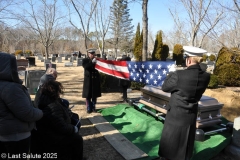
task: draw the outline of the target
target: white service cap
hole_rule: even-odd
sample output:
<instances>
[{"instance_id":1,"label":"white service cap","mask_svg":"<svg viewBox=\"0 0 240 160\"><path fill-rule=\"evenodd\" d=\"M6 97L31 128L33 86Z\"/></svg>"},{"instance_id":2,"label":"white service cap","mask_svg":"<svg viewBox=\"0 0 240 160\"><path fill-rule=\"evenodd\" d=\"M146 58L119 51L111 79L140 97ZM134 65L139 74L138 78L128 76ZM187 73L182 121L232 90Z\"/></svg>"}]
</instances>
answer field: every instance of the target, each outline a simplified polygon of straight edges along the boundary
<instances>
[{"instance_id":1,"label":"white service cap","mask_svg":"<svg viewBox=\"0 0 240 160\"><path fill-rule=\"evenodd\" d=\"M184 51L184 55L185 54L188 56L197 56L202 57L204 53L207 53L207 51L203 49L197 47L189 46L183 46Z\"/></svg>"},{"instance_id":2,"label":"white service cap","mask_svg":"<svg viewBox=\"0 0 240 160\"><path fill-rule=\"evenodd\" d=\"M97 49L95 49L91 48L93 49L88 49L87 52L90 53L94 54L96 50Z\"/></svg>"}]
</instances>

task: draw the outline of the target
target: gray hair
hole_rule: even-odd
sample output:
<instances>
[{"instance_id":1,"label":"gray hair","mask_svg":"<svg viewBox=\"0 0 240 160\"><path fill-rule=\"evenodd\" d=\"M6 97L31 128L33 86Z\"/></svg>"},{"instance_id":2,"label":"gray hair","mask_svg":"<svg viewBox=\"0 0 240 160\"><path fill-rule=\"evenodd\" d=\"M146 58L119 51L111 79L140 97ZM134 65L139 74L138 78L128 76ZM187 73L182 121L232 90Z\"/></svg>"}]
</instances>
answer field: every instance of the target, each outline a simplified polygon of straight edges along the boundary
<instances>
[{"instance_id":1,"label":"gray hair","mask_svg":"<svg viewBox=\"0 0 240 160\"><path fill-rule=\"evenodd\" d=\"M57 73L56 69L54 68L48 68L46 72L47 75L54 75L52 74Z\"/></svg>"}]
</instances>

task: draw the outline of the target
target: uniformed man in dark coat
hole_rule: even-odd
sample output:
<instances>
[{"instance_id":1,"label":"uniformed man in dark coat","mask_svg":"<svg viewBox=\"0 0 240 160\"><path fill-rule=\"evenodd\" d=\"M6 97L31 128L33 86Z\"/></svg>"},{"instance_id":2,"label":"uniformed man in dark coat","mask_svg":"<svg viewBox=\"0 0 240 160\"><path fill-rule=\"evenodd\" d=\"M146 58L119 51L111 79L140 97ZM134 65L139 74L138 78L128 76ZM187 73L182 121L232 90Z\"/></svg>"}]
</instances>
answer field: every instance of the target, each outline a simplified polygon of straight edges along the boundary
<instances>
[{"instance_id":1,"label":"uniformed man in dark coat","mask_svg":"<svg viewBox=\"0 0 240 160\"><path fill-rule=\"evenodd\" d=\"M84 69L84 79L82 97L86 99L87 113L96 112L96 109L97 97L101 97L101 92L100 79L100 75L98 71L95 68L96 61L97 61L95 57L95 49L90 49L86 52L88 52L88 57L83 59L82 61L82 65Z\"/></svg>"},{"instance_id":2,"label":"uniformed man in dark coat","mask_svg":"<svg viewBox=\"0 0 240 160\"><path fill-rule=\"evenodd\" d=\"M196 126L196 121L198 109L198 102L201 98L207 87L210 79L210 75L201 69L199 64L202 60L202 55L207 52L202 49L194 47L188 46L184 46L184 55L186 59L187 70L179 70L169 73L162 86L163 91L171 93L170 101L167 106L167 113L160 141L159 152L159 156L167 159L174 160L188 160L192 157L194 145Z\"/></svg>"},{"instance_id":3,"label":"uniformed man in dark coat","mask_svg":"<svg viewBox=\"0 0 240 160\"><path fill-rule=\"evenodd\" d=\"M127 90L131 85L131 81L123 79L119 79L119 84L122 90L122 101L120 102L126 102L127 103L128 102L127 97ZM123 55L121 59L121 61L131 61L131 58L126 55Z\"/></svg>"}]
</instances>

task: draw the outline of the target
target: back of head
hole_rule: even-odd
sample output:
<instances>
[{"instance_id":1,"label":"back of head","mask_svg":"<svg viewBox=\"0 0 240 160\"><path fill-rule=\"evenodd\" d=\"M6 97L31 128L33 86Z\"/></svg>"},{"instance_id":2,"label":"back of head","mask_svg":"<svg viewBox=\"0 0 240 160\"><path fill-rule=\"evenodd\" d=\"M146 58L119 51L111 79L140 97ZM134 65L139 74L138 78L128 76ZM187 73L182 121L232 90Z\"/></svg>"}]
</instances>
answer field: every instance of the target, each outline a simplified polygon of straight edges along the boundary
<instances>
[{"instance_id":1,"label":"back of head","mask_svg":"<svg viewBox=\"0 0 240 160\"><path fill-rule=\"evenodd\" d=\"M11 55L6 53L0 52L0 80L8 81L13 82L19 83L22 84L22 82L19 78L17 68L17 64L15 56Z\"/></svg>"},{"instance_id":2,"label":"back of head","mask_svg":"<svg viewBox=\"0 0 240 160\"><path fill-rule=\"evenodd\" d=\"M48 68L46 72L46 75L51 75L55 77L56 79L57 77L57 72L55 68Z\"/></svg>"},{"instance_id":3,"label":"back of head","mask_svg":"<svg viewBox=\"0 0 240 160\"><path fill-rule=\"evenodd\" d=\"M87 50L88 56L88 57L92 58L90 57L95 56L96 50L97 49L92 49L94 48L90 49Z\"/></svg>"},{"instance_id":4,"label":"back of head","mask_svg":"<svg viewBox=\"0 0 240 160\"><path fill-rule=\"evenodd\" d=\"M63 93L63 87L61 83L57 81L53 80L50 80L45 83L43 85L41 89L42 95L46 96L52 100L55 100L59 98L61 93L62 95Z\"/></svg>"},{"instance_id":5,"label":"back of head","mask_svg":"<svg viewBox=\"0 0 240 160\"><path fill-rule=\"evenodd\" d=\"M126 55L123 55L121 59L121 61L131 61L131 58Z\"/></svg>"},{"instance_id":6,"label":"back of head","mask_svg":"<svg viewBox=\"0 0 240 160\"><path fill-rule=\"evenodd\" d=\"M183 46L184 51L184 55L185 59L187 57L191 57L192 62L195 63L200 63L204 60L202 58L204 53L207 53L207 51L203 49L197 47L189 46Z\"/></svg>"}]
</instances>

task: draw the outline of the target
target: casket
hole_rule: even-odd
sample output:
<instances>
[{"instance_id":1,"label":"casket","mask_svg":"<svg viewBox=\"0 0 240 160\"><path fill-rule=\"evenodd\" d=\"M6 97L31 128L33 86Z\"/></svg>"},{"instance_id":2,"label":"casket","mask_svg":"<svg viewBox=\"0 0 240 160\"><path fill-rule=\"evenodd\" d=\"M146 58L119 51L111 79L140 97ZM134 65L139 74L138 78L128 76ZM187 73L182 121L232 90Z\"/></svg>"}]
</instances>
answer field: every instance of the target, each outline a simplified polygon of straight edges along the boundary
<instances>
[{"instance_id":1,"label":"casket","mask_svg":"<svg viewBox=\"0 0 240 160\"><path fill-rule=\"evenodd\" d=\"M221 124L221 117L220 110L222 109L223 105L224 104L220 103L214 98L207 96L203 95L198 103L198 113L197 117L196 126L198 128L202 128L212 126L217 124ZM145 105L154 109L159 112L166 114L167 114L166 105L168 104L171 94L165 92L161 90L161 87L147 86L145 86L145 87L141 89L142 93L142 97L139 102Z\"/></svg>"}]
</instances>

